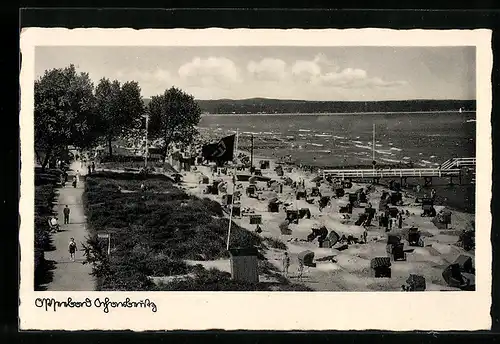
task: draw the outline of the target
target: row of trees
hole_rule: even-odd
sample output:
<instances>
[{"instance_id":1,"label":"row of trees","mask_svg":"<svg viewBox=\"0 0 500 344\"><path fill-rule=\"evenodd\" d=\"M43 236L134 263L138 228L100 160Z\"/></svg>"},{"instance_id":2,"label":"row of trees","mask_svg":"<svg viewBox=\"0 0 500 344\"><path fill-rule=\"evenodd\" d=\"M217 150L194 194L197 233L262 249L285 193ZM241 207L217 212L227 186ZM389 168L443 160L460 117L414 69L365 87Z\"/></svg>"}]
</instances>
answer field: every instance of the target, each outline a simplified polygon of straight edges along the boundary
<instances>
[{"instance_id":1,"label":"row of trees","mask_svg":"<svg viewBox=\"0 0 500 344\"><path fill-rule=\"evenodd\" d=\"M37 158L44 169L51 159L60 156L69 144L83 150L103 143L107 144L109 156L113 154L113 141L119 138L135 136L136 140L144 136L145 116L149 116L148 137L152 139L159 139L164 160L167 154L169 146L174 142L190 143L196 133L195 127L200 120L201 110L192 96L175 87L170 88L160 95L153 97L151 102L145 107L138 82L130 81L122 84L118 81L102 78L95 88L88 73L78 73L73 64L65 68L48 70L41 78L35 81L35 109L34 113L35 127L35 150Z\"/></svg>"}]
</instances>

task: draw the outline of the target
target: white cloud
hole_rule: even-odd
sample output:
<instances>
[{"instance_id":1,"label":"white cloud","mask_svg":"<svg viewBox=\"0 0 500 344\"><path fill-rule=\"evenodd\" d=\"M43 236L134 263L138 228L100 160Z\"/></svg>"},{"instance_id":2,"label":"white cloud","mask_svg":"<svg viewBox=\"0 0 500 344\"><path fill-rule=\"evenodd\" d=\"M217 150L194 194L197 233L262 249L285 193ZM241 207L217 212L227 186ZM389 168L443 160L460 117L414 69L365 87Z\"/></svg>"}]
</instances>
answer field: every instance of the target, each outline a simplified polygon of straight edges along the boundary
<instances>
[{"instance_id":1,"label":"white cloud","mask_svg":"<svg viewBox=\"0 0 500 344\"><path fill-rule=\"evenodd\" d=\"M195 85L212 86L217 85L222 87L229 86L229 84L238 83L242 81L240 73L234 62L232 60L222 57L211 57L204 59L196 57L189 62L181 66L178 70L179 77L190 85Z\"/></svg>"},{"instance_id":2,"label":"white cloud","mask_svg":"<svg viewBox=\"0 0 500 344\"><path fill-rule=\"evenodd\" d=\"M300 81L307 82L311 82L321 74L321 68L317 62L313 61L298 60L292 67L291 71L294 78Z\"/></svg>"},{"instance_id":3,"label":"white cloud","mask_svg":"<svg viewBox=\"0 0 500 344\"><path fill-rule=\"evenodd\" d=\"M277 81L282 80L286 77L287 73L286 68L286 64L283 60L279 59L269 58L265 58L258 62L250 61L247 66L247 70L254 78L258 80L269 81Z\"/></svg>"},{"instance_id":4,"label":"white cloud","mask_svg":"<svg viewBox=\"0 0 500 344\"><path fill-rule=\"evenodd\" d=\"M291 69L292 75L296 81L325 87L342 88L361 88L392 87L406 85L405 81L386 81L378 77L369 77L368 72L362 69L349 67L342 69L332 60L323 54L318 54L311 60L297 60L293 65Z\"/></svg>"}]
</instances>

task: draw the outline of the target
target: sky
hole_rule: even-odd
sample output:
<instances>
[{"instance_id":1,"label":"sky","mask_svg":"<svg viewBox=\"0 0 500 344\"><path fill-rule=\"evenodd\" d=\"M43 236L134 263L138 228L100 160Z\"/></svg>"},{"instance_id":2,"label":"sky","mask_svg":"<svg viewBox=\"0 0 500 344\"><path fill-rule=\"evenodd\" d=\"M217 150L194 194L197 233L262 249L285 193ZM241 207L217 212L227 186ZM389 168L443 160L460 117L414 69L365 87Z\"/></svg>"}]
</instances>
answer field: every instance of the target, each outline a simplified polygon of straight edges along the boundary
<instances>
[{"instance_id":1,"label":"sky","mask_svg":"<svg viewBox=\"0 0 500 344\"><path fill-rule=\"evenodd\" d=\"M475 47L269 47L247 47L243 46L219 47L93 47L66 46L62 47L37 47L35 51L35 74L38 79L49 69L66 67L73 63L79 71L88 73L96 85L102 77L123 82L134 80L140 83L143 98L160 94L173 85L191 94L197 99L242 99L255 97L285 99L332 101L362 101L428 99L476 99L475 75L476 71Z\"/></svg>"}]
</instances>

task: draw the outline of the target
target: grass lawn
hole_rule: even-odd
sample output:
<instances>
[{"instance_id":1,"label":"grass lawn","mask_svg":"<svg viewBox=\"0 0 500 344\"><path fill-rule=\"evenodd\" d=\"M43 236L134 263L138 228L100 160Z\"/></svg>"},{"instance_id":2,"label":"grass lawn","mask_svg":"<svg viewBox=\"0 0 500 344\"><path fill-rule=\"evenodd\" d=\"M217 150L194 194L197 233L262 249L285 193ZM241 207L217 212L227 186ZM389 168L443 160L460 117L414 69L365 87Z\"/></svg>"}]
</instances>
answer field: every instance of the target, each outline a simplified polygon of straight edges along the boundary
<instances>
[{"instance_id":1,"label":"grass lawn","mask_svg":"<svg viewBox=\"0 0 500 344\"><path fill-rule=\"evenodd\" d=\"M88 222L93 233L102 232L111 232L112 248L110 259L103 253L98 254L100 261L93 267L101 290L273 290L280 286L286 290L305 290L303 286L298 286L283 280L279 284L261 283L254 285L232 281L229 274L216 270L206 270L200 266L188 266L183 260L212 260L229 257L226 246L228 219L224 218L222 209L219 203L206 199L201 199L188 195L167 180L150 176L145 180L140 180L144 176L108 172L94 174L87 178L84 201ZM256 246L262 251L268 248L259 236L232 223L231 247L243 247ZM169 276L191 274L189 278L185 280L156 285L147 276ZM106 251L106 240L97 241L94 236L89 242L101 252ZM142 182L147 182L149 189L144 192L138 191ZM260 255L260 268L271 265Z\"/></svg>"}]
</instances>

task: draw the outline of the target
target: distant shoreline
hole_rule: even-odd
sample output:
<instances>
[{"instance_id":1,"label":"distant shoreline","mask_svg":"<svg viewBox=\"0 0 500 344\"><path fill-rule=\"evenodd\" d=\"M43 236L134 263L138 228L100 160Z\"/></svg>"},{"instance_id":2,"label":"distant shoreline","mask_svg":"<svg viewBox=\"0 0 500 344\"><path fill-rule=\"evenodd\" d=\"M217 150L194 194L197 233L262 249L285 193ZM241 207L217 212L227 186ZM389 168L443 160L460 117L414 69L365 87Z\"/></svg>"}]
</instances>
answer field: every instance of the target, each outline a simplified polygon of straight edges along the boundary
<instances>
[{"instance_id":1,"label":"distant shoreline","mask_svg":"<svg viewBox=\"0 0 500 344\"><path fill-rule=\"evenodd\" d=\"M352 115L380 115L415 114L441 113L442 114L448 113L449 114L465 114L476 113L476 111L462 111L461 113L455 110L449 110L447 111L415 111L393 112L360 112L326 113L269 113L238 113L216 114L202 114L202 117L207 116L215 117L218 116L265 116L274 115L278 116L303 115L326 116Z\"/></svg>"}]
</instances>

